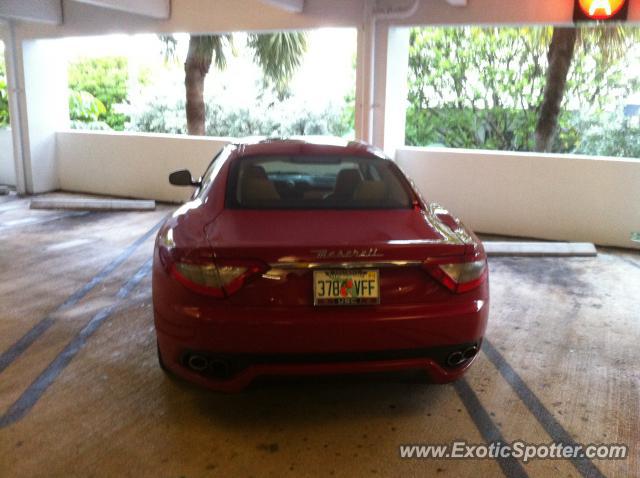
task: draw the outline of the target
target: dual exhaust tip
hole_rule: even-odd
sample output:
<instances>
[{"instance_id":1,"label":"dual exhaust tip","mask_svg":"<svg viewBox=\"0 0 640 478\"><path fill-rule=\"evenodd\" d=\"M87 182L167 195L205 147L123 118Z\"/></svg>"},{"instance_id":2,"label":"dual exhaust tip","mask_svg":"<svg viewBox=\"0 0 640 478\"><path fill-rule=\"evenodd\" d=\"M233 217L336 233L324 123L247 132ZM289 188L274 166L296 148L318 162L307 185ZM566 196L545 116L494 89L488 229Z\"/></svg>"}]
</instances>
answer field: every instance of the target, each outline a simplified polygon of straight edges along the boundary
<instances>
[{"instance_id":1,"label":"dual exhaust tip","mask_svg":"<svg viewBox=\"0 0 640 478\"><path fill-rule=\"evenodd\" d=\"M186 364L189 369L195 372L209 375L218 378L228 378L230 375L230 367L227 360L218 358L210 358L201 354L193 353L195 354L189 354L186 359Z\"/></svg>"},{"instance_id":2,"label":"dual exhaust tip","mask_svg":"<svg viewBox=\"0 0 640 478\"><path fill-rule=\"evenodd\" d=\"M464 349L452 352L447 358L446 362L449 367L458 367L468 362L477 355L479 349L477 345L473 345Z\"/></svg>"}]
</instances>

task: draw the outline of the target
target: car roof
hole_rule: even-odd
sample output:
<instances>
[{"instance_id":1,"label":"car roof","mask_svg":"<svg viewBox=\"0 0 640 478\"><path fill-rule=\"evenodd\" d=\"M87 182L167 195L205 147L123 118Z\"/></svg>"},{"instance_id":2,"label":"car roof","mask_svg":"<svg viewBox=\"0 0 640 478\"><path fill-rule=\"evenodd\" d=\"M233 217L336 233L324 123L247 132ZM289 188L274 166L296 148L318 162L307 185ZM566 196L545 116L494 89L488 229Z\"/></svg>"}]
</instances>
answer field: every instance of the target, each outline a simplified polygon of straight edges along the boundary
<instances>
[{"instance_id":1,"label":"car roof","mask_svg":"<svg viewBox=\"0 0 640 478\"><path fill-rule=\"evenodd\" d=\"M252 137L244 138L232 144L235 148L234 157L244 157L260 155L320 154L333 154L388 159L382 151L364 142L328 136L305 136L301 137L277 138Z\"/></svg>"}]
</instances>

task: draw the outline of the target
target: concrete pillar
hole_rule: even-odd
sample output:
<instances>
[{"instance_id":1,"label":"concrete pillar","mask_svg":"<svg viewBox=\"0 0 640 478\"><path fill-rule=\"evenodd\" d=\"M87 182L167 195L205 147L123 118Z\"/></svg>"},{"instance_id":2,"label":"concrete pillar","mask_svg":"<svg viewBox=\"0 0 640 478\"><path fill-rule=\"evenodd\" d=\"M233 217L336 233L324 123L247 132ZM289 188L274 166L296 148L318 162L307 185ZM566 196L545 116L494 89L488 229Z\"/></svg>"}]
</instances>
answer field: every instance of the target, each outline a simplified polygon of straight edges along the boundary
<instances>
[{"instance_id":1,"label":"concrete pillar","mask_svg":"<svg viewBox=\"0 0 640 478\"><path fill-rule=\"evenodd\" d=\"M385 22L377 22L374 36L375 40L373 76L373 85L372 100L370 108L371 115L371 137L370 142L375 146L384 150L385 110L386 82L388 47L388 37L389 29Z\"/></svg>"},{"instance_id":2,"label":"concrete pillar","mask_svg":"<svg viewBox=\"0 0 640 478\"><path fill-rule=\"evenodd\" d=\"M11 62L12 71L10 93L13 97L11 103L12 125L16 166L16 184L18 192L31 194L55 190L59 186L56 164L56 142L55 131L69 128L67 65L67 58L59 40L29 40L21 41L12 35L13 58Z\"/></svg>"},{"instance_id":3,"label":"concrete pillar","mask_svg":"<svg viewBox=\"0 0 640 478\"><path fill-rule=\"evenodd\" d=\"M13 149L12 140L12 132L10 128L0 128L0 185L16 186L15 170ZM5 65L8 63L7 58L8 50L6 46L7 42L7 33L6 24L0 22L0 40L3 46L1 54Z\"/></svg>"},{"instance_id":4,"label":"concrete pillar","mask_svg":"<svg viewBox=\"0 0 640 478\"><path fill-rule=\"evenodd\" d=\"M396 149L405 145L406 112L408 104L408 71L410 32L409 28L395 27L388 30L385 81L386 81L384 102L383 137L383 148L389 156L394 157Z\"/></svg>"},{"instance_id":5,"label":"concrete pillar","mask_svg":"<svg viewBox=\"0 0 640 478\"><path fill-rule=\"evenodd\" d=\"M409 49L409 28L391 26L390 21L375 16L375 1L366 1L363 27L359 30L358 45L359 58L357 80L359 95L357 95L356 126L357 137L385 150L389 155L393 156L397 147L404 145L408 86L407 82Z\"/></svg>"},{"instance_id":6,"label":"concrete pillar","mask_svg":"<svg viewBox=\"0 0 640 478\"><path fill-rule=\"evenodd\" d=\"M9 168L12 173L13 184L20 195L26 193L26 188L23 159L23 131L21 119L23 115L22 108L19 98L23 94L24 90L19 87L18 76L18 68L17 64L21 55L21 50L15 39L15 30L13 22L11 20L3 31L3 37L5 45L6 74L11 131L12 163L11 167Z\"/></svg>"},{"instance_id":7,"label":"concrete pillar","mask_svg":"<svg viewBox=\"0 0 640 478\"><path fill-rule=\"evenodd\" d=\"M373 9L375 5L375 0L363 0L363 20L361 25L358 29L357 46L356 85L356 98L355 125L356 139L371 143L372 141L372 110L371 106L373 102L373 82L371 78L372 65L374 61L374 54L375 47L374 43L375 27L373 15Z\"/></svg>"},{"instance_id":8,"label":"concrete pillar","mask_svg":"<svg viewBox=\"0 0 640 478\"><path fill-rule=\"evenodd\" d=\"M382 149L393 158L397 147L404 145L408 87L407 83L409 50L409 29L404 27L393 27L380 23L376 29L376 40L374 78L374 93L371 111L373 116L372 139L373 144Z\"/></svg>"}]
</instances>

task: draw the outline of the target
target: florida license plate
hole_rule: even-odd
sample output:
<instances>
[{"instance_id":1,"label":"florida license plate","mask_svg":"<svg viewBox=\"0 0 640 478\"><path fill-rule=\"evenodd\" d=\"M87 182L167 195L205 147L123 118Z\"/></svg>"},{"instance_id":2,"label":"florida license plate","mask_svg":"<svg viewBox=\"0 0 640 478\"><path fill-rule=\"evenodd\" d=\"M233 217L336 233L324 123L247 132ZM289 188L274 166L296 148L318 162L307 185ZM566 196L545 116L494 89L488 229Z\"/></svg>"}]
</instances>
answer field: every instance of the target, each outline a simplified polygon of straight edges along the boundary
<instances>
[{"instance_id":1,"label":"florida license plate","mask_svg":"<svg viewBox=\"0 0 640 478\"><path fill-rule=\"evenodd\" d=\"M366 269L368 270L318 270L313 272L314 288L314 305L365 305L378 304L380 301L379 286L379 274L378 270Z\"/></svg>"}]
</instances>

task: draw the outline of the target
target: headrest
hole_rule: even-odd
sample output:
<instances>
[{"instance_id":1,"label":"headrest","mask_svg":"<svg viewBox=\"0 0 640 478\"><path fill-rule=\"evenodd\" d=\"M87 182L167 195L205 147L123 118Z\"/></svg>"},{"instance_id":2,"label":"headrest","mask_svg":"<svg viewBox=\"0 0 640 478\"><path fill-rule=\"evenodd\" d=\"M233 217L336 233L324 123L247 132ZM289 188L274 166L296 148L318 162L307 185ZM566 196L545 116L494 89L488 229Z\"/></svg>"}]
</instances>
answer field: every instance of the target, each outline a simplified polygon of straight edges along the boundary
<instances>
[{"instance_id":1,"label":"headrest","mask_svg":"<svg viewBox=\"0 0 640 478\"><path fill-rule=\"evenodd\" d=\"M242 186L242 195L241 202L244 204L256 204L268 201L277 201L281 199L273 183L268 180L262 179L244 179Z\"/></svg>"},{"instance_id":2,"label":"headrest","mask_svg":"<svg viewBox=\"0 0 640 478\"><path fill-rule=\"evenodd\" d=\"M357 201L362 201L371 202L384 200L386 193L386 188L384 182L380 181L362 181L357 187L352 198Z\"/></svg>"},{"instance_id":3,"label":"headrest","mask_svg":"<svg viewBox=\"0 0 640 478\"><path fill-rule=\"evenodd\" d=\"M257 165L251 165L245 168L243 178L246 179L261 179L265 180L269 179L263 166Z\"/></svg>"},{"instance_id":4,"label":"headrest","mask_svg":"<svg viewBox=\"0 0 640 478\"><path fill-rule=\"evenodd\" d=\"M361 181L361 177L359 171L356 169L343 169L338 173L333 194L337 196L343 196L352 197L357 186Z\"/></svg>"}]
</instances>

